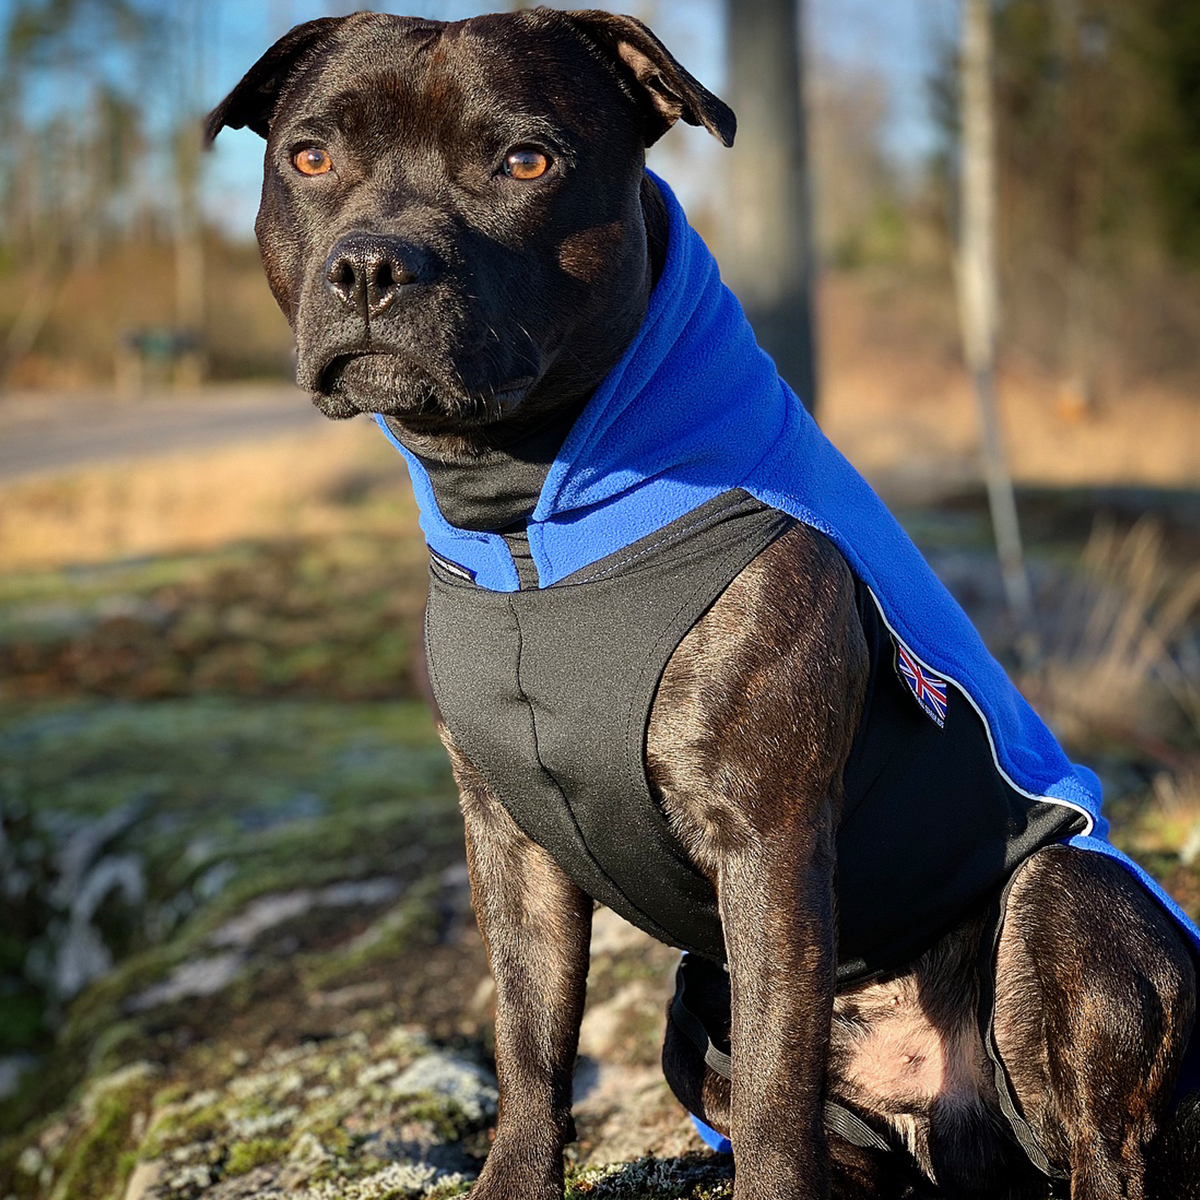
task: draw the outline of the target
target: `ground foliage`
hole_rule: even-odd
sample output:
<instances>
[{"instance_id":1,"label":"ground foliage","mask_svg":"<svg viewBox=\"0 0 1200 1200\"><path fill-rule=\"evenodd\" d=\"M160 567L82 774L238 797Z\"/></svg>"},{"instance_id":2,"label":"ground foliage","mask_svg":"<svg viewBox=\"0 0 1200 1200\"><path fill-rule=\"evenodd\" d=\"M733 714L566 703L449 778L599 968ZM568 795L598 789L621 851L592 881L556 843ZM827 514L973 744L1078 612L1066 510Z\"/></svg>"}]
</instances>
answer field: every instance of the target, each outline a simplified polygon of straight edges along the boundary
<instances>
[{"instance_id":1,"label":"ground foliage","mask_svg":"<svg viewBox=\"0 0 1200 1200\"><path fill-rule=\"evenodd\" d=\"M369 523L357 532L257 541L81 568L12 572L0 580L0 653L6 668L0 704L0 1058L35 1065L0 1109L0 1196L31 1200L302 1196L307 1200L450 1195L462 1190L484 1156L493 1115L488 972L470 911L454 790L426 708L412 700L422 578L408 545L390 541ZM1200 742L1195 680L1194 530L1121 518L1091 534L1092 505L1050 493L1026 505L1045 654L1022 682L1071 743L1103 775L1119 840L1146 861L1194 912L1200 907ZM570 1152L570 1197L725 1197L729 1164L701 1153L655 1064L673 955L606 916L598 926L578 1083L580 1140ZM909 528L1010 666L1019 667L988 546L986 510L973 498L904 513Z\"/></svg>"},{"instance_id":2,"label":"ground foliage","mask_svg":"<svg viewBox=\"0 0 1200 1200\"><path fill-rule=\"evenodd\" d=\"M419 643L425 583L408 556L395 553L395 538L364 535L233 547L205 555L59 572L7 584L13 598L0 615L0 674L9 698L87 695L140 699L212 694L270 697L291 696L332 699L396 699L415 694L411 665Z\"/></svg>"}]
</instances>

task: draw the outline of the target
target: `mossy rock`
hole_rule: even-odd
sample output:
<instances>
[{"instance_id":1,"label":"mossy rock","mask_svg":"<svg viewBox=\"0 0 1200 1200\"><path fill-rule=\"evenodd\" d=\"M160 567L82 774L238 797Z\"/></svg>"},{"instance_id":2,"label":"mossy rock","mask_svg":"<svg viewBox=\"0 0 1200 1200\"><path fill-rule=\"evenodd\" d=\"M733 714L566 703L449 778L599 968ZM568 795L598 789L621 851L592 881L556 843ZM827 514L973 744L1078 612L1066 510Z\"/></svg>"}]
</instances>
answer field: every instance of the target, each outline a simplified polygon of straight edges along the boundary
<instances>
[{"instance_id":1,"label":"mossy rock","mask_svg":"<svg viewBox=\"0 0 1200 1200\"><path fill-rule=\"evenodd\" d=\"M419 1028L398 1027L372 1040L357 1033L270 1053L256 1061L228 1062L209 1087L198 1088L175 1082L164 1087L160 1068L140 1063L90 1085L79 1101L42 1128L12 1163L11 1192L22 1200L105 1200L122 1195L130 1179L140 1200L226 1200L233 1197L367 1198L455 1194L476 1174L486 1129L495 1116L496 1081L482 1064L435 1045Z\"/></svg>"},{"instance_id":2,"label":"mossy rock","mask_svg":"<svg viewBox=\"0 0 1200 1200\"><path fill-rule=\"evenodd\" d=\"M430 921L425 881L462 859L462 832L448 767L425 706L199 700L138 705L82 703L0 708L0 873L21 883L0 898L0 1053L43 1052L50 1060L28 1083L27 1111L47 1107L97 1054L110 1067L128 1060L139 1026L130 1023L129 999L204 954L220 926L263 894L295 892L314 897L315 909L269 931L276 940L296 939L297 963L331 986L356 977L420 937ZM116 863L143 882L136 905L96 905L85 930L114 967L76 999L57 990L61 931L79 926L70 908L89 870L97 879ZM371 903L324 902L322 889L369 888L373 881L390 882ZM353 940L397 902L401 908L373 946ZM0 1128L23 1120L14 1102L0 1099ZM78 845L86 848L71 880L63 858ZM343 945L347 955L322 956Z\"/></svg>"}]
</instances>

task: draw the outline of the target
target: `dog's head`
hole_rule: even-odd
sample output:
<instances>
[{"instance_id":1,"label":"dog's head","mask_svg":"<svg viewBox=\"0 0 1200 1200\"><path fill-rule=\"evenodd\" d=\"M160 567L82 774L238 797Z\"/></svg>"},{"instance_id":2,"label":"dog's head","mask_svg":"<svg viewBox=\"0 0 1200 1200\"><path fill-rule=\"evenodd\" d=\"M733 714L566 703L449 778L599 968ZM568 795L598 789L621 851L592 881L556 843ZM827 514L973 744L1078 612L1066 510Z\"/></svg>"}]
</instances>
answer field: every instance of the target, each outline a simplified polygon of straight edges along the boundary
<instances>
[{"instance_id":1,"label":"dog's head","mask_svg":"<svg viewBox=\"0 0 1200 1200\"><path fill-rule=\"evenodd\" d=\"M268 281L296 336L299 380L327 416L387 413L418 437L450 436L588 393L620 355L643 317L649 288L645 226L640 199L645 149L682 117L731 144L736 124L729 109L688 74L640 21L597 11L570 12L541 9L445 23L367 13L312 21L293 29L266 53L207 119L209 140L225 126L247 126L267 139L264 183L256 230Z\"/></svg>"}]
</instances>

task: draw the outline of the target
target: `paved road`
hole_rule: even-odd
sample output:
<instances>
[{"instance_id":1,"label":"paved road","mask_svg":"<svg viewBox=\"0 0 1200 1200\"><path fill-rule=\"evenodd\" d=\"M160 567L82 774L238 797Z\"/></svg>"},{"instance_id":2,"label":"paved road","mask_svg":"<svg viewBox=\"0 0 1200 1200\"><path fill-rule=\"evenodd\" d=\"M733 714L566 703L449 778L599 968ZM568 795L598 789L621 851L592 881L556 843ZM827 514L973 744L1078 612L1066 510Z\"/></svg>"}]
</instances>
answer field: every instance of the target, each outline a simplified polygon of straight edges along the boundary
<instances>
[{"instance_id":1,"label":"paved road","mask_svg":"<svg viewBox=\"0 0 1200 1200\"><path fill-rule=\"evenodd\" d=\"M289 385L221 386L185 392L166 392L126 402L116 402L110 397L67 396L28 394L0 397L0 482L92 464L117 462L320 428L326 422L301 391Z\"/></svg>"}]
</instances>

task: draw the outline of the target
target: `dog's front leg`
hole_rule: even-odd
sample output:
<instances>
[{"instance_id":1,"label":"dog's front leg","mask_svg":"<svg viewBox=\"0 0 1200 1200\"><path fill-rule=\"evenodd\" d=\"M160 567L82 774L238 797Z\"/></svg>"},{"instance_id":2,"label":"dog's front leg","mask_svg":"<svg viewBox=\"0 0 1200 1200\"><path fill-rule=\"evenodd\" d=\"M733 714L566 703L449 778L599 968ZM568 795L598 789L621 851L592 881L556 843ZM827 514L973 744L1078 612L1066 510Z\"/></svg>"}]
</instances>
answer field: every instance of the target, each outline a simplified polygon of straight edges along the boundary
<instances>
[{"instance_id":1,"label":"dog's front leg","mask_svg":"<svg viewBox=\"0 0 1200 1200\"><path fill-rule=\"evenodd\" d=\"M780 828L765 830L748 845L731 854L720 869L718 890L730 971L732 999L731 1044L733 1067L730 1133L737 1169L735 1191L738 1200L822 1200L829 1195L829 1156L822 1123L822 1102L833 1001L835 963L833 805L828 801Z\"/></svg>"},{"instance_id":2,"label":"dog's front leg","mask_svg":"<svg viewBox=\"0 0 1200 1200\"><path fill-rule=\"evenodd\" d=\"M473 766L455 746L450 747L464 815L473 907L483 936L496 987L495 1055L500 1091L500 1106L494 1146L471 1194L479 1200L557 1200L563 1192L563 1148L574 1135L571 1116L572 1082L588 967L592 904L542 849L525 836Z\"/></svg>"},{"instance_id":3,"label":"dog's front leg","mask_svg":"<svg viewBox=\"0 0 1200 1200\"><path fill-rule=\"evenodd\" d=\"M668 816L717 890L730 975L732 1083L729 1131L736 1158L736 1200L827 1200L830 1187L829 1152L821 1122L836 963L835 836L843 768L857 724L868 668L852 578L839 555L821 535L795 527L747 566L680 644L663 674L647 734L647 770Z\"/></svg>"}]
</instances>

